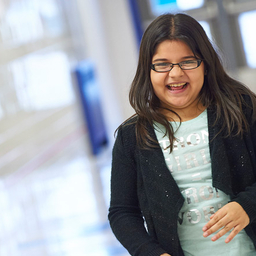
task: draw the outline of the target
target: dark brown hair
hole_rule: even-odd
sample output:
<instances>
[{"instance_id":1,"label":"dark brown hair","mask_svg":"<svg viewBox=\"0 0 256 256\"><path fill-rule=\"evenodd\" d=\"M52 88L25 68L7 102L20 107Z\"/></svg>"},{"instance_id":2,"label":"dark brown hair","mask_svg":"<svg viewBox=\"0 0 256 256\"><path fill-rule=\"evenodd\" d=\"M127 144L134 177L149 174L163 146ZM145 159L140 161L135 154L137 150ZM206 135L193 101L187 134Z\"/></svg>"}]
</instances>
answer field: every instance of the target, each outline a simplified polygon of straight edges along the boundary
<instances>
[{"instance_id":1,"label":"dark brown hair","mask_svg":"<svg viewBox=\"0 0 256 256\"><path fill-rule=\"evenodd\" d=\"M194 54L203 60L207 74L204 80L204 84L199 95L199 100L206 108L212 105L216 105L216 122L222 119L222 126L221 131L225 130L228 137L235 129L235 135L243 135L244 130L247 129L248 125L242 110L242 103L243 101L242 94L248 94L255 103L255 95L243 85L229 76L225 71L215 50L201 25L193 18L185 14L167 14L157 17L148 27L143 36L140 47L139 59L136 73L130 89L129 100L137 115L136 126L136 135L139 145L145 148L149 148L153 146L155 142L151 135L147 132L147 124L153 125L154 120L163 125L170 140L170 151L172 149L174 138L174 133L172 127L167 119L161 112L159 99L155 95L150 78L150 70L153 56L158 45L165 40L180 40L186 43L190 48Z\"/></svg>"}]
</instances>

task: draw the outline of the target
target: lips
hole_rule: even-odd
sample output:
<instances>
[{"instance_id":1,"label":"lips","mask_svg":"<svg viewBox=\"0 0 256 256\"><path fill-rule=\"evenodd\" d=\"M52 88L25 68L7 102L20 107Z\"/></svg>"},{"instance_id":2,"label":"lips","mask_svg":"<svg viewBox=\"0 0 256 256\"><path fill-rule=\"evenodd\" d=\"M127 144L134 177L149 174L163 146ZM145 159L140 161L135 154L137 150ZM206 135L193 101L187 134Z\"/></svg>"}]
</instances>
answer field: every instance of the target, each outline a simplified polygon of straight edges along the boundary
<instances>
[{"instance_id":1,"label":"lips","mask_svg":"<svg viewBox=\"0 0 256 256\"><path fill-rule=\"evenodd\" d=\"M171 84L167 85L167 87L169 90L176 91L184 89L187 85L187 83L178 83L176 84Z\"/></svg>"}]
</instances>

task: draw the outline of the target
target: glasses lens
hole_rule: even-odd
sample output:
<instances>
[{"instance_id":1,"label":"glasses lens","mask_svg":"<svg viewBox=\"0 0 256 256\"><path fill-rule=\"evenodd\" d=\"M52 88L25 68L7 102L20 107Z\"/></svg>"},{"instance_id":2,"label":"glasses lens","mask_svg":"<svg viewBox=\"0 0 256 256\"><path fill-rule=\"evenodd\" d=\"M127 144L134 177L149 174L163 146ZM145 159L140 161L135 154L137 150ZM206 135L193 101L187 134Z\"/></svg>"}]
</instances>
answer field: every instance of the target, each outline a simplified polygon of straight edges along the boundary
<instances>
[{"instance_id":1,"label":"glasses lens","mask_svg":"<svg viewBox=\"0 0 256 256\"><path fill-rule=\"evenodd\" d=\"M171 64L169 63L158 63L154 64L154 67L155 71L166 72L164 71L169 71L171 68Z\"/></svg>"},{"instance_id":2,"label":"glasses lens","mask_svg":"<svg viewBox=\"0 0 256 256\"><path fill-rule=\"evenodd\" d=\"M201 61L199 60L188 60L190 61L185 61L180 63L180 67L183 69L194 69L198 67L200 65Z\"/></svg>"}]
</instances>

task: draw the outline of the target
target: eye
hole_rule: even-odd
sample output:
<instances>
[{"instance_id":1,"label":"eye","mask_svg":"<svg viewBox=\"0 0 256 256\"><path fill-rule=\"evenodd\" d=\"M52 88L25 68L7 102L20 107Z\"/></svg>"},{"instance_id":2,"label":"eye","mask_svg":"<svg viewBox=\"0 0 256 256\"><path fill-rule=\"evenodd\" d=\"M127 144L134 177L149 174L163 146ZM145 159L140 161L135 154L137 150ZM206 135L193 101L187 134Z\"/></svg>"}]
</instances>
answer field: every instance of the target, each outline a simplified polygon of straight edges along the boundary
<instances>
[{"instance_id":1,"label":"eye","mask_svg":"<svg viewBox=\"0 0 256 256\"><path fill-rule=\"evenodd\" d=\"M188 65L197 63L197 60L186 60L188 61L184 61L179 64L183 65Z\"/></svg>"},{"instance_id":2,"label":"eye","mask_svg":"<svg viewBox=\"0 0 256 256\"><path fill-rule=\"evenodd\" d=\"M170 65L170 63L157 63L153 65L156 65L154 66L161 67L169 67Z\"/></svg>"}]
</instances>

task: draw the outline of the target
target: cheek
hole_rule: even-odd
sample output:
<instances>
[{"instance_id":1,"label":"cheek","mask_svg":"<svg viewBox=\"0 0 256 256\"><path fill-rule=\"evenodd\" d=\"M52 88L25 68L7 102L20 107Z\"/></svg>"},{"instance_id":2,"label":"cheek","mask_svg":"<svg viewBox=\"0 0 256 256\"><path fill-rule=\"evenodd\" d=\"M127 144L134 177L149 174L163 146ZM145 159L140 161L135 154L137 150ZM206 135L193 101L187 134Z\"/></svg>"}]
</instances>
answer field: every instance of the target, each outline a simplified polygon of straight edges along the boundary
<instances>
[{"instance_id":1,"label":"cheek","mask_svg":"<svg viewBox=\"0 0 256 256\"><path fill-rule=\"evenodd\" d=\"M205 78L204 72L203 74L202 72L201 79L201 85L203 86Z\"/></svg>"},{"instance_id":2,"label":"cheek","mask_svg":"<svg viewBox=\"0 0 256 256\"><path fill-rule=\"evenodd\" d=\"M202 87L204 83L205 75L204 77L204 73L202 70L198 75L193 77L193 81L197 84L198 87Z\"/></svg>"},{"instance_id":3,"label":"cheek","mask_svg":"<svg viewBox=\"0 0 256 256\"><path fill-rule=\"evenodd\" d=\"M150 76L151 82L153 86L162 85L164 84L166 76L164 73L156 73L155 71L151 71Z\"/></svg>"},{"instance_id":4,"label":"cheek","mask_svg":"<svg viewBox=\"0 0 256 256\"><path fill-rule=\"evenodd\" d=\"M205 78L205 69L204 65L202 65L201 70L200 79L203 85Z\"/></svg>"}]
</instances>

